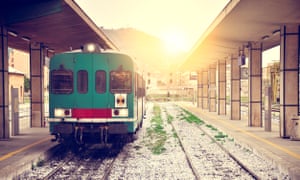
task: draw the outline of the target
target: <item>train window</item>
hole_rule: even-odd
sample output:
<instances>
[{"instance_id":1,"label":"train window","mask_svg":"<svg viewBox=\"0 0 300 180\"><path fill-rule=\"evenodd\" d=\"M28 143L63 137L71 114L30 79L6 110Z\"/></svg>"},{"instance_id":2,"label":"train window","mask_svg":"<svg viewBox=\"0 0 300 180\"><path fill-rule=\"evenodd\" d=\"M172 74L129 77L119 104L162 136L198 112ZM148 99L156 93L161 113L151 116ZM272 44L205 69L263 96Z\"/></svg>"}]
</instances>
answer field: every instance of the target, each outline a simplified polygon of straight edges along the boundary
<instances>
[{"instance_id":1,"label":"train window","mask_svg":"<svg viewBox=\"0 0 300 180\"><path fill-rule=\"evenodd\" d=\"M83 94L88 92L88 72L85 70L79 70L77 73L77 90L78 92Z\"/></svg>"},{"instance_id":2,"label":"train window","mask_svg":"<svg viewBox=\"0 0 300 180\"><path fill-rule=\"evenodd\" d=\"M130 71L122 71L118 70L120 71L111 71L110 74L110 92L115 93L131 93L132 91L132 75Z\"/></svg>"},{"instance_id":3,"label":"train window","mask_svg":"<svg viewBox=\"0 0 300 180\"><path fill-rule=\"evenodd\" d=\"M97 72L96 70L95 86L97 94L98 93L102 93L106 92L106 72L102 70L98 70Z\"/></svg>"},{"instance_id":4,"label":"train window","mask_svg":"<svg viewBox=\"0 0 300 180\"><path fill-rule=\"evenodd\" d=\"M143 77L141 75L137 74L136 79L137 85L136 89L136 93L137 97L141 97L145 96L145 83Z\"/></svg>"},{"instance_id":5,"label":"train window","mask_svg":"<svg viewBox=\"0 0 300 180\"><path fill-rule=\"evenodd\" d=\"M51 78L50 89L51 93L56 94L71 94L73 91L73 72L69 70L52 70L51 73Z\"/></svg>"}]
</instances>

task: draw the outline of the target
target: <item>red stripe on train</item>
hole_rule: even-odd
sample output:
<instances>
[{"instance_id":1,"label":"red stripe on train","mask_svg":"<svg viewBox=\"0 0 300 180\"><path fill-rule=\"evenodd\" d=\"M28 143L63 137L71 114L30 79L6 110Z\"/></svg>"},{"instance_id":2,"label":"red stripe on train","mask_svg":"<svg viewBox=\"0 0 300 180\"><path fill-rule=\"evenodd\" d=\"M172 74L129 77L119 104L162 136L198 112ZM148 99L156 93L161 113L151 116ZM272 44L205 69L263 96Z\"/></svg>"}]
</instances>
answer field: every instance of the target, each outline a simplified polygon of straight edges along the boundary
<instances>
[{"instance_id":1,"label":"red stripe on train","mask_svg":"<svg viewBox=\"0 0 300 180\"><path fill-rule=\"evenodd\" d=\"M110 109L72 109L72 118L111 118L112 116L112 110Z\"/></svg>"}]
</instances>

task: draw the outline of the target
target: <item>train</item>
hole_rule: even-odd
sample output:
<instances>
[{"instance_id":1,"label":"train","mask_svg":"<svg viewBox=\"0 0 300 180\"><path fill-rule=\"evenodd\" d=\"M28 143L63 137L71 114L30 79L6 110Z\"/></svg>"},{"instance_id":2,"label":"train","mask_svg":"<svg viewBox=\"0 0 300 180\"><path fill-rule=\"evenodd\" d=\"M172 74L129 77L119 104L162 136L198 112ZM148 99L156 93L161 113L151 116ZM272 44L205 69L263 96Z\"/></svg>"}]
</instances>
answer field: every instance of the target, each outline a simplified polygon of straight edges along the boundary
<instances>
[{"instance_id":1,"label":"train","mask_svg":"<svg viewBox=\"0 0 300 180\"><path fill-rule=\"evenodd\" d=\"M74 143L78 145L91 144L113 144L124 143L132 141L135 133L142 127L143 121L145 114L145 98L146 90L142 72L140 72L135 62L129 55L118 52L109 52L101 50L97 44L91 43L82 46L81 51L73 52L67 52L54 55L50 60L49 71L49 118L48 118L50 134L55 136L53 141L58 141L62 143Z\"/></svg>"}]
</instances>

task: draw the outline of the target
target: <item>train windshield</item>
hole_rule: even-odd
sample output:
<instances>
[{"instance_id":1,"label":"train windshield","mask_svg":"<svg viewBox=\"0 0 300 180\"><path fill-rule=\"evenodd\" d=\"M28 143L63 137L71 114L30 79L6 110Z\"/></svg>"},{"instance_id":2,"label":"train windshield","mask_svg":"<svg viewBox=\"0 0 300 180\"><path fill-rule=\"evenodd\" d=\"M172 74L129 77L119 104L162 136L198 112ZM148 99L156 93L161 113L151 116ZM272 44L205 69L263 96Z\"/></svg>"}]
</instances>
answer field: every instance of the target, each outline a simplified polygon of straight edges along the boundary
<instances>
[{"instance_id":1,"label":"train windshield","mask_svg":"<svg viewBox=\"0 0 300 180\"><path fill-rule=\"evenodd\" d=\"M68 70L52 70L51 73L51 83L50 85L51 89L51 93L56 94L69 94L73 92L73 72Z\"/></svg>"},{"instance_id":2,"label":"train windshield","mask_svg":"<svg viewBox=\"0 0 300 180\"><path fill-rule=\"evenodd\" d=\"M95 86L97 94L98 93L104 93L106 90L106 72L102 70L98 70L97 72L96 70Z\"/></svg>"},{"instance_id":3,"label":"train windshield","mask_svg":"<svg viewBox=\"0 0 300 180\"><path fill-rule=\"evenodd\" d=\"M111 71L110 74L110 92L113 93L127 93L127 94L132 92L132 75L130 71Z\"/></svg>"},{"instance_id":4,"label":"train windshield","mask_svg":"<svg viewBox=\"0 0 300 180\"><path fill-rule=\"evenodd\" d=\"M84 94L88 92L88 72L85 70L79 70L77 73L77 91L82 94Z\"/></svg>"}]
</instances>

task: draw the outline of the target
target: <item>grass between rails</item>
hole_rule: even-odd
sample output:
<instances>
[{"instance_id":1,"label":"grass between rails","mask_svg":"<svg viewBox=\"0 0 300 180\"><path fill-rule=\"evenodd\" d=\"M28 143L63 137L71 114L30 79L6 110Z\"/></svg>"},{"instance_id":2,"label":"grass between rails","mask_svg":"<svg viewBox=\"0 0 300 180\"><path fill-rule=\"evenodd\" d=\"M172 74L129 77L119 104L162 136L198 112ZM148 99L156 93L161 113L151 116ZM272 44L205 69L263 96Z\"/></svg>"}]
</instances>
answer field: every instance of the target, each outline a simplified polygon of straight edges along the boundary
<instances>
[{"instance_id":1,"label":"grass between rails","mask_svg":"<svg viewBox=\"0 0 300 180\"><path fill-rule=\"evenodd\" d=\"M166 151L166 148L164 147L168 137L168 135L164 128L164 124L163 120L161 116L161 110L159 106L155 104L153 108L153 112L154 116L151 120L151 125L147 130L147 136L151 141L145 145L152 151L153 154L158 155ZM183 112L180 114L181 118L180 119L186 121L190 123L194 123L198 125L203 125L206 123L205 122L190 112L182 108L181 108ZM216 132L214 136L216 142L217 141L224 141L225 143L225 139L229 137L228 136L211 125L207 124L206 125L206 127L211 129L211 130ZM171 124L174 119L172 116L167 113L167 124ZM178 136L174 130L172 130L174 138L178 138ZM233 141L233 139L229 139L229 141ZM205 134L201 134L199 135L203 135Z\"/></svg>"},{"instance_id":2,"label":"grass between rails","mask_svg":"<svg viewBox=\"0 0 300 180\"><path fill-rule=\"evenodd\" d=\"M204 121L203 121L193 114L188 111L184 109L181 110L183 110L185 114L182 114L184 119L188 122L191 123L195 123L200 125L204 124Z\"/></svg>"},{"instance_id":3,"label":"grass between rails","mask_svg":"<svg viewBox=\"0 0 300 180\"><path fill-rule=\"evenodd\" d=\"M190 112L182 108L181 108L184 113L180 114L182 115L182 120L185 120L190 123L195 123L199 125L202 125L206 123L200 119L196 116L194 115ZM224 134L216 128L213 126L209 124L206 124L206 127L211 129L211 130L216 132L217 133L214 137L216 141L221 141L225 142L225 139L228 138L228 135ZM228 140L230 141L234 141L234 139L232 138L230 139Z\"/></svg>"},{"instance_id":4,"label":"grass between rails","mask_svg":"<svg viewBox=\"0 0 300 180\"><path fill-rule=\"evenodd\" d=\"M174 120L173 116L171 116L167 111L167 120L168 124L172 124L173 120ZM172 129L173 137L176 139L178 139L178 135L174 129L173 130L173 126Z\"/></svg>"},{"instance_id":5,"label":"grass between rails","mask_svg":"<svg viewBox=\"0 0 300 180\"><path fill-rule=\"evenodd\" d=\"M163 153L166 149L164 146L165 143L167 139L167 134L163 126L163 120L161 116L161 111L159 106L158 105L154 105L153 110L154 115L152 119L151 120L151 125L148 129L147 127L147 136L152 140L148 145L147 143L148 149L149 147L153 154L158 154L156 155Z\"/></svg>"}]
</instances>

